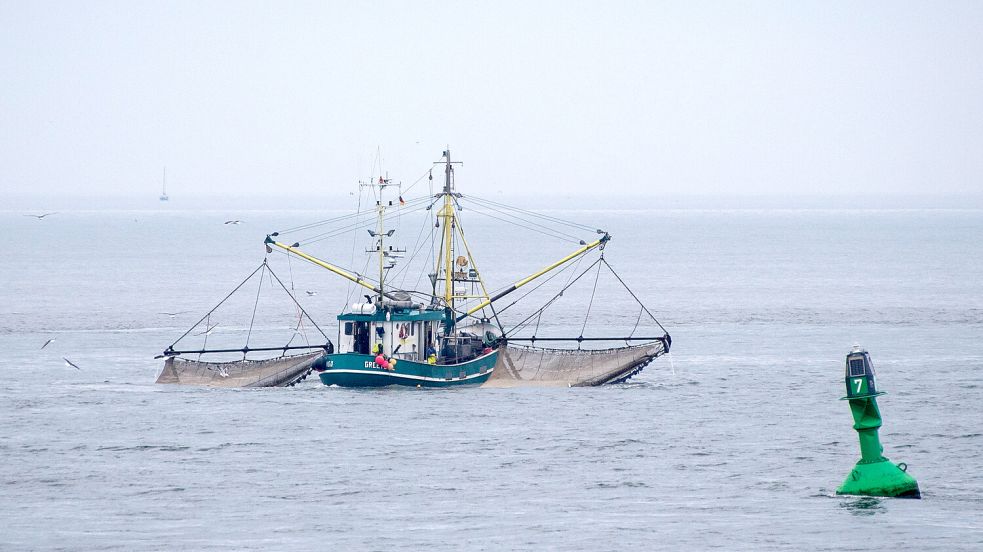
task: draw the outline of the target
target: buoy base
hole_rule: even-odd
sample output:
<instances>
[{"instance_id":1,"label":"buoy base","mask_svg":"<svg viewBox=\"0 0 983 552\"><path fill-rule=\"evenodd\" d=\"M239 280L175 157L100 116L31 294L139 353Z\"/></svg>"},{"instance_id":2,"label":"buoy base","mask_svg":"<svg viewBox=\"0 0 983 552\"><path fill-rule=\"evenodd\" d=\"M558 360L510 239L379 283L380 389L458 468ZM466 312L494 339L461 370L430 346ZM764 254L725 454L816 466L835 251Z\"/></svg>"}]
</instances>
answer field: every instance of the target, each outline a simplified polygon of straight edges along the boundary
<instances>
[{"instance_id":1,"label":"buoy base","mask_svg":"<svg viewBox=\"0 0 983 552\"><path fill-rule=\"evenodd\" d=\"M916 480L905 472L907 465L903 463L896 465L884 458L882 461L870 463L858 462L841 486L837 489L836 494L841 495L854 495L911 498L921 498L919 488Z\"/></svg>"}]
</instances>

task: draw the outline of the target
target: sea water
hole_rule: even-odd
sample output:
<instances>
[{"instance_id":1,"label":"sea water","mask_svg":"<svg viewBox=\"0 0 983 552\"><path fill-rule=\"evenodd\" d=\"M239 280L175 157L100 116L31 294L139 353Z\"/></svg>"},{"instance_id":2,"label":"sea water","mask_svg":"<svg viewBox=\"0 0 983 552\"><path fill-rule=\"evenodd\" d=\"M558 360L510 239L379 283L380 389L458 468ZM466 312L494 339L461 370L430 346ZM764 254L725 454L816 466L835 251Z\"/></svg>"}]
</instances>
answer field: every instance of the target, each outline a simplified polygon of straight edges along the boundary
<instances>
[{"instance_id":1,"label":"sea water","mask_svg":"<svg viewBox=\"0 0 983 552\"><path fill-rule=\"evenodd\" d=\"M651 208L551 212L612 233L605 258L673 336L672 358L659 358L628 383L598 388L408 389L352 390L320 386L314 377L293 388L223 389L154 385L162 352L263 261L266 233L335 214L319 210L225 212L190 209L174 204L151 209L64 211L39 221L12 210L0 213L0 477L0 550L450 550L851 549L981 550L983 540L983 210L662 210ZM878 372L884 453L918 479L923 500L839 497L834 492L858 458L859 448L844 395L843 358L855 343L869 349ZM463 211L473 252L491 288L503 286L577 247ZM610 276L586 274L588 289L543 313L540 332L576 336L586 315L593 335L620 335L640 320L638 305L626 294L596 297L588 313L590 283L606 291L617 288ZM337 334L335 314L360 296L333 275L274 253L268 262L329 337ZM359 271L366 266L362 232L312 244L311 251ZM244 339L257 287L249 287L242 305L210 320L232 342ZM290 325L293 305L286 312L254 321L253 346ZM396 237L408 248L433 229L404 220ZM502 315L512 325L536 311L520 304ZM417 271L400 282L426 288ZM265 290L279 287L267 276Z\"/></svg>"}]
</instances>

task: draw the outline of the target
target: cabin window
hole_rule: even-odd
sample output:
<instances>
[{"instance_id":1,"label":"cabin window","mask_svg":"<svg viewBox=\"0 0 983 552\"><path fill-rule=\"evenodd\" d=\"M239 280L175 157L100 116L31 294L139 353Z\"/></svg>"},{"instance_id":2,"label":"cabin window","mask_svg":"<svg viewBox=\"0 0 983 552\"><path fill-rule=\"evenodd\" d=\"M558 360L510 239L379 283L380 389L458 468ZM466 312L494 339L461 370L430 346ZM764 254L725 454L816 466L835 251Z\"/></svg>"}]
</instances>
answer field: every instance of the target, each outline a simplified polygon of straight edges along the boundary
<instances>
[{"instance_id":1,"label":"cabin window","mask_svg":"<svg viewBox=\"0 0 983 552\"><path fill-rule=\"evenodd\" d=\"M345 322L344 327L344 335L349 336L353 335L353 323L351 322Z\"/></svg>"},{"instance_id":2,"label":"cabin window","mask_svg":"<svg viewBox=\"0 0 983 552\"><path fill-rule=\"evenodd\" d=\"M865 376L864 361L861 357L860 359L850 359L850 376Z\"/></svg>"}]
</instances>

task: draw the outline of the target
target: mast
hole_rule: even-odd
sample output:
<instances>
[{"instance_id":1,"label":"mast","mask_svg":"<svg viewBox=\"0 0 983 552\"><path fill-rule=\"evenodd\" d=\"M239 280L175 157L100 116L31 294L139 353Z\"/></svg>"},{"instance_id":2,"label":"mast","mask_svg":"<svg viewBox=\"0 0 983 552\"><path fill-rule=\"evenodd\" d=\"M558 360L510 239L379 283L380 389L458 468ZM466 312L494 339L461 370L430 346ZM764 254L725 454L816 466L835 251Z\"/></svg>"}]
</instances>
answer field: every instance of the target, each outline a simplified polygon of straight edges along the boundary
<instances>
[{"instance_id":1,"label":"mast","mask_svg":"<svg viewBox=\"0 0 983 552\"><path fill-rule=\"evenodd\" d=\"M445 183L443 193L444 204L437 216L443 219L443 232L444 270L445 282L444 297L446 305L453 311L454 305L454 299L453 262L454 258L452 229L455 217L452 194L453 190L453 168L449 148L444 151L445 163ZM439 263L437 271L439 274Z\"/></svg>"},{"instance_id":2,"label":"mast","mask_svg":"<svg viewBox=\"0 0 983 552\"><path fill-rule=\"evenodd\" d=\"M359 187L378 187L378 198L376 202L377 221L375 230L368 229L368 233L375 239L374 247L366 248L366 253L375 253L378 257L379 282L377 287L357 273L353 273L301 251L299 241L289 245L273 240L280 234L275 232L266 236L265 242L268 253L272 251L273 245L334 273L375 293L377 297L376 301L381 309L385 299L396 301L406 300L399 294L384 290L384 282L387 271L394 266L396 259L400 258L406 250L401 248L385 247L385 238L392 237L396 229L385 230L384 218L387 207L393 207L392 199L384 203L382 197L384 188L392 185L391 179L379 176L377 181L359 182Z\"/></svg>"},{"instance_id":3,"label":"mast","mask_svg":"<svg viewBox=\"0 0 983 552\"><path fill-rule=\"evenodd\" d=\"M376 232L378 257L379 283L379 288L378 301L381 306L384 295L385 259L384 248L384 215L385 209L382 204L381 195L381 185L380 187L380 198L377 202L377 228Z\"/></svg>"},{"instance_id":4,"label":"mast","mask_svg":"<svg viewBox=\"0 0 983 552\"><path fill-rule=\"evenodd\" d=\"M384 219L387 206L392 206L392 200L388 201L388 205L384 203L382 197L384 189L391 184L391 180L380 176L377 183L359 184L363 186L378 186L378 198L376 202L377 222L375 231L368 230L369 234L376 240L374 249L366 249L367 253L377 253L378 258L379 284L377 291L379 306L383 304L383 299L389 295L384 290L384 281L387 270L393 267L396 259L405 249L394 249L390 246L387 251L384 241L386 237L390 237L395 233L395 229L385 231ZM393 259L387 263L387 258Z\"/></svg>"},{"instance_id":5,"label":"mast","mask_svg":"<svg viewBox=\"0 0 983 552\"><path fill-rule=\"evenodd\" d=\"M162 201L168 201L168 197L166 191L166 165L163 170L162 189L162 193L159 199Z\"/></svg>"}]
</instances>

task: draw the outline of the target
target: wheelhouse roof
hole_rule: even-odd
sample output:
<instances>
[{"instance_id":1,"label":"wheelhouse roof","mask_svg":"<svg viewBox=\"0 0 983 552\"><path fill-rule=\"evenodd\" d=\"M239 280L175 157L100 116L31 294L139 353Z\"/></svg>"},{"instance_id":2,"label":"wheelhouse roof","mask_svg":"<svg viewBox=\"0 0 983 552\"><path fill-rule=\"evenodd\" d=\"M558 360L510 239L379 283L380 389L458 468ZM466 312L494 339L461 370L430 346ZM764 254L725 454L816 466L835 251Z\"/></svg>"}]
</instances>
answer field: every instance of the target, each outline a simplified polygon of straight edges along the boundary
<instances>
[{"instance_id":1,"label":"wheelhouse roof","mask_svg":"<svg viewBox=\"0 0 983 552\"><path fill-rule=\"evenodd\" d=\"M390 315L389 321L398 322L423 321L441 321L445 319L444 311L440 310L417 310L419 309L407 310L400 309L389 311ZM350 321L373 322L386 321L386 311L382 310L378 310L371 315L350 313L344 313L337 316L338 321Z\"/></svg>"}]
</instances>

